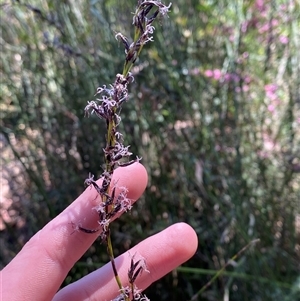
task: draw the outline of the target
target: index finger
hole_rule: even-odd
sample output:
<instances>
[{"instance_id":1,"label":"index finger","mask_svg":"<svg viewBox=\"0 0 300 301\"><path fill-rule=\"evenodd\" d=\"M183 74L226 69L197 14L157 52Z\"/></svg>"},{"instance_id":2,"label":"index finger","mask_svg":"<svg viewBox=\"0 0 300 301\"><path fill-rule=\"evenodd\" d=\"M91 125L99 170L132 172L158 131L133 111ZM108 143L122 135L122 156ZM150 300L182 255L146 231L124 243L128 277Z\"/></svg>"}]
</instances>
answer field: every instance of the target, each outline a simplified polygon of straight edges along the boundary
<instances>
[{"instance_id":1,"label":"index finger","mask_svg":"<svg viewBox=\"0 0 300 301\"><path fill-rule=\"evenodd\" d=\"M67 274L74 264L84 253L94 241L100 233L88 234L81 232L74 232L72 236L72 223L81 223L84 228L96 228L98 225L98 216L96 212L93 208L100 202L98 195L94 188L88 187L73 203L35 235L30 240L23 248L19 254L2 271L2 286L6 290L2 292L4 300L51 300L63 281ZM126 187L128 190L128 198L135 200L139 198L143 192L147 184L147 174L145 169L140 163L135 163L129 166L116 169L113 176L113 181L117 182L119 187Z\"/></svg>"}]
</instances>

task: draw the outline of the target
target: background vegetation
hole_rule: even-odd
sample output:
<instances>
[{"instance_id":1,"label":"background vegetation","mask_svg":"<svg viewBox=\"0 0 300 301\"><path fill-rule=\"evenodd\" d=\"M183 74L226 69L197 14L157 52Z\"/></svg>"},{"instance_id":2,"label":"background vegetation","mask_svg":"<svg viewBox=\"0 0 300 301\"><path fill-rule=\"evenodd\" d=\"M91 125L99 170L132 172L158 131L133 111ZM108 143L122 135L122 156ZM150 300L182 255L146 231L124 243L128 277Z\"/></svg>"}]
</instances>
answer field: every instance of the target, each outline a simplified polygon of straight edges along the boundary
<instances>
[{"instance_id":1,"label":"background vegetation","mask_svg":"<svg viewBox=\"0 0 300 301\"><path fill-rule=\"evenodd\" d=\"M195 256L181 268L156 283L145 292L151 300L188 300L236 253L251 240L260 238L260 242L237 259L217 281L200 296L198 300L296 300L300 290L300 129L300 6L297 0L244 1L214 0L179 0L174 2L168 19L161 20L154 35L155 42L146 46L134 70L135 82L131 87L130 101L123 107L122 131L134 154L141 156L149 174L148 190L132 211L113 224L113 237L117 254L126 250L146 237L178 221L185 221L194 227L199 236L199 249ZM66 207L84 189L83 182L89 172L100 175L103 162L102 151L104 140L101 123L95 118L84 118L85 101L93 99L97 86L111 83L116 73L121 71L124 59L123 47L114 39L115 31L131 36L132 14L136 1L132 0L64 0L2 1L1 8L1 156L3 200L1 204L1 266L7 264L31 236ZM71 271L64 284L72 282L108 261L103 246L96 242Z\"/></svg>"}]
</instances>

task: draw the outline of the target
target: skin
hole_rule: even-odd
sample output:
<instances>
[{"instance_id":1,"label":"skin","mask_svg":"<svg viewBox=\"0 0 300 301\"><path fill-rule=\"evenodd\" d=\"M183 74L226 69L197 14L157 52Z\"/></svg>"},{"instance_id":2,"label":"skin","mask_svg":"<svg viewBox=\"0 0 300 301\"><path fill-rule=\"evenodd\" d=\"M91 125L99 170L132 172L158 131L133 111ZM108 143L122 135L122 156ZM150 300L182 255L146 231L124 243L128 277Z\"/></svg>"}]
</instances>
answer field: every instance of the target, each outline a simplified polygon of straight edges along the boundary
<instances>
[{"instance_id":1,"label":"skin","mask_svg":"<svg viewBox=\"0 0 300 301\"><path fill-rule=\"evenodd\" d=\"M74 223L80 223L83 227L91 229L97 228L97 214L93 209L100 201L94 188L88 187L73 203L29 240L20 252L1 272L1 282L2 300L44 301L51 300L59 301L66 300L80 301L87 300L110 300L117 296L119 292L110 263L64 288L59 291L60 286L72 267L95 241L100 233L88 234L74 230ZM138 259L142 257L146 260L147 268L150 272L145 271L138 277L135 283L139 289L144 289L189 259L195 253L198 243L195 231L188 225L184 223L179 223L173 225L161 232L146 239L127 252L116 258L116 263L123 285L127 285L127 274L132 256ZM121 187L128 187L128 198L136 200L140 197L147 185L147 174L145 168L140 163L135 163L129 166L118 168L114 173L113 180ZM97 183L101 186L101 178Z\"/></svg>"}]
</instances>

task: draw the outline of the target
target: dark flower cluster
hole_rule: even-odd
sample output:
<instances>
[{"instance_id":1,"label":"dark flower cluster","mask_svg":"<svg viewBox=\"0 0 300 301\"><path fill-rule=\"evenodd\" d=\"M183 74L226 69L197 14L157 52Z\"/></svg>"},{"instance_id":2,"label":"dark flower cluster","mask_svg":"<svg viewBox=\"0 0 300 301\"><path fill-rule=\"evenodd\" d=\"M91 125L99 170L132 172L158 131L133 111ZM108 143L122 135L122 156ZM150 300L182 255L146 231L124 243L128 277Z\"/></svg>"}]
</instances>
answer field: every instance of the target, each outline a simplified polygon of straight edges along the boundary
<instances>
[{"instance_id":1,"label":"dark flower cluster","mask_svg":"<svg viewBox=\"0 0 300 301\"><path fill-rule=\"evenodd\" d=\"M116 189L115 184L111 185L112 176L116 167L129 165L140 160L139 158L127 161L132 154L129 150L129 146L124 146L122 142L122 134L116 130L121 121L119 113L124 102L128 101L128 85L134 81L134 78L130 72L132 66L139 55L143 47L147 42L152 41L152 35L154 31L152 24L158 15L166 15L171 5L166 6L159 1L144 1L140 0L133 18L133 24L135 27L135 32L133 42L129 44L128 39L121 33L116 34L116 38L121 40L125 47L126 56L122 75L117 73L114 83L108 87L105 85L97 89L95 96L100 96L95 100L89 101L85 109L86 116L93 114L106 121L106 127L107 131L106 138L106 146L103 150L105 159L105 170L102 175L103 180L101 188L93 179L93 175L86 179L85 184L89 186L92 185L101 197L102 201L96 209L99 215L99 229L91 230L80 227L78 228L84 232L91 233L101 230L101 237L105 240L110 221L117 213L126 211L131 208L131 202L126 197L126 188L121 189L120 195L115 195Z\"/></svg>"},{"instance_id":2,"label":"dark flower cluster","mask_svg":"<svg viewBox=\"0 0 300 301\"><path fill-rule=\"evenodd\" d=\"M148 1L140 0L133 18L133 24L135 27L134 41L130 44L128 38L123 35L124 34L118 33L116 36L116 38L121 40L124 45L126 57L124 67L124 73L127 74L136 60L140 53L144 45L150 41L154 41L152 35L155 29L155 28L152 24L157 17L159 15L163 16L167 14L171 5L171 3L167 6L159 1Z\"/></svg>"},{"instance_id":3,"label":"dark flower cluster","mask_svg":"<svg viewBox=\"0 0 300 301\"><path fill-rule=\"evenodd\" d=\"M149 272L146 265L145 260L144 258L139 258L141 259L135 261L135 256L131 256L131 263L130 267L128 271L128 275L129 285L121 288L122 294L118 296L113 300L111 301L126 301L126 298L130 300L139 301L147 301L151 300L146 297L146 296L141 293L142 291L135 286L137 285L134 284L137 277L142 274L143 271L148 272Z\"/></svg>"},{"instance_id":4,"label":"dark flower cluster","mask_svg":"<svg viewBox=\"0 0 300 301\"><path fill-rule=\"evenodd\" d=\"M122 142L122 134L117 131L117 128L120 123L121 119L118 113L120 110L121 106L128 98L128 84L133 81L133 77L129 72L126 77L120 74L117 74L114 84L108 88L105 86L98 88L96 95L101 95L102 97L88 103L85 109L86 114L95 114L100 118L106 120L107 132L107 141L106 146L103 150L105 158L106 169L101 175L103 180L101 187L94 180L94 176L90 175L85 181L86 186L92 185L101 197L102 201L95 209L99 215L99 222L100 228L93 230L86 229L79 227L80 230L90 233L100 230L102 239L105 239L110 221L117 213L127 211L131 209L131 202L126 196L127 191L126 188L119 187L120 193L116 196L116 186L113 182L113 187L111 187L112 175L115 168L119 166L126 166L131 164L140 160L138 157L134 160L126 161L123 160L129 158L132 154L129 150L129 146L124 146Z\"/></svg>"}]
</instances>

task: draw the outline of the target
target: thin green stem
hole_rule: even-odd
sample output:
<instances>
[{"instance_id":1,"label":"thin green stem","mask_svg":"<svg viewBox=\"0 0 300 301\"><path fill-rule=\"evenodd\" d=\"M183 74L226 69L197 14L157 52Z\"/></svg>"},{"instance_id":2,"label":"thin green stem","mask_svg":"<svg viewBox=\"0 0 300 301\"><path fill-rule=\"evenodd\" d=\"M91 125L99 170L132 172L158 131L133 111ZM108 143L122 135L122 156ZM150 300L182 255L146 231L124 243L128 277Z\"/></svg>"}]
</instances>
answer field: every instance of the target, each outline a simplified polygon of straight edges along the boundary
<instances>
[{"instance_id":1,"label":"thin green stem","mask_svg":"<svg viewBox=\"0 0 300 301\"><path fill-rule=\"evenodd\" d=\"M119 288L121 293L123 294L125 301L130 301L130 299L126 294L123 287L120 277L119 277L117 269L115 264L115 260L113 252L112 242L110 232L110 230L108 230L106 241L107 241L107 251L111 261L112 267L114 274L115 279Z\"/></svg>"},{"instance_id":2,"label":"thin green stem","mask_svg":"<svg viewBox=\"0 0 300 301\"><path fill-rule=\"evenodd\" d=\"M260 241L260 239L257 239L253 240L245 246L228 261L227 262L212 278L209 282L208 282L192 297L190 301L194 301L197 300L198 296L200 296L215 280L224 272L226 268L230 263L230 262L234 261L244 252L252 245Z\"/></svg>"}]
</instances>

